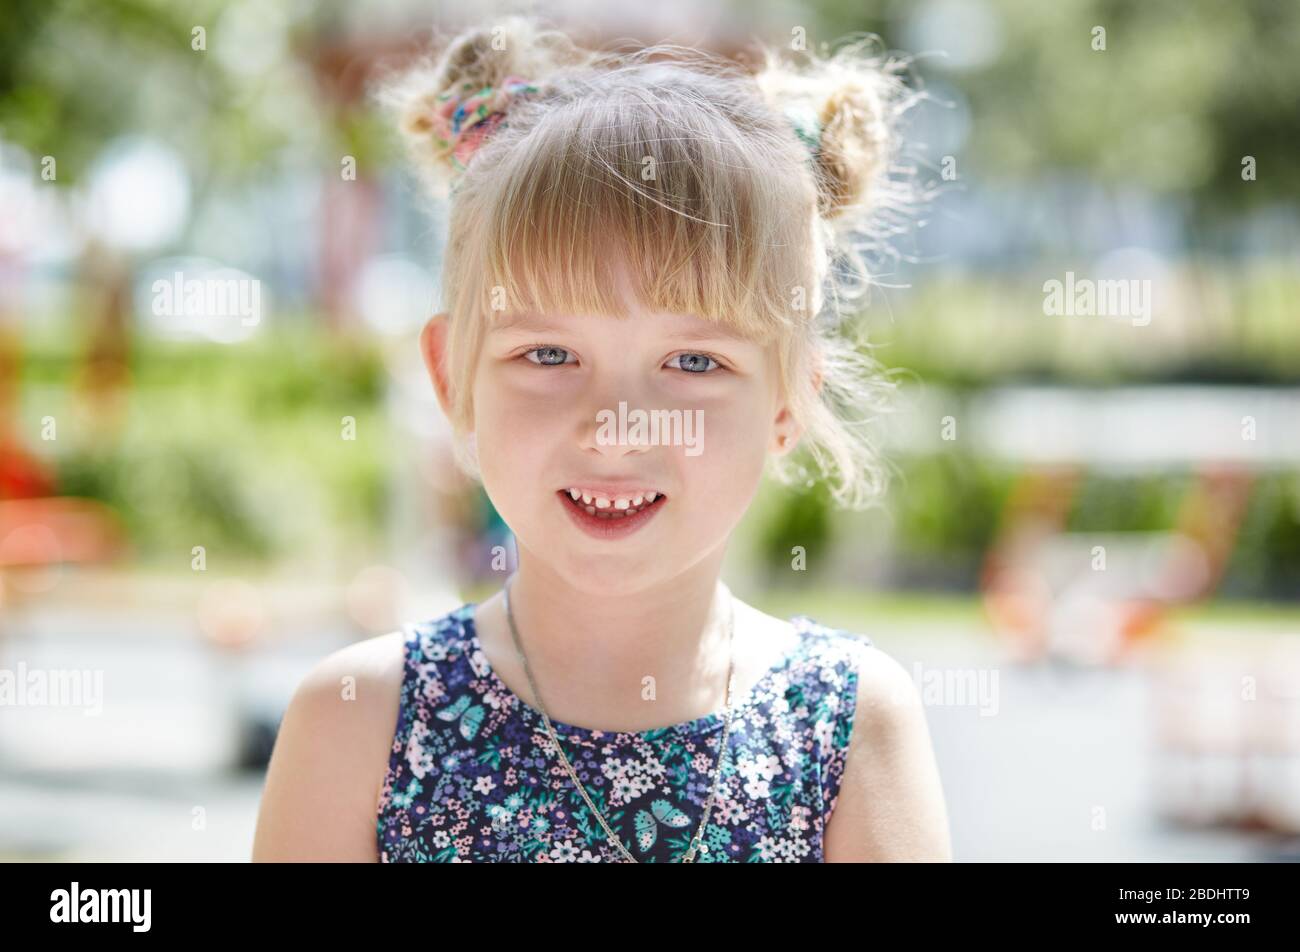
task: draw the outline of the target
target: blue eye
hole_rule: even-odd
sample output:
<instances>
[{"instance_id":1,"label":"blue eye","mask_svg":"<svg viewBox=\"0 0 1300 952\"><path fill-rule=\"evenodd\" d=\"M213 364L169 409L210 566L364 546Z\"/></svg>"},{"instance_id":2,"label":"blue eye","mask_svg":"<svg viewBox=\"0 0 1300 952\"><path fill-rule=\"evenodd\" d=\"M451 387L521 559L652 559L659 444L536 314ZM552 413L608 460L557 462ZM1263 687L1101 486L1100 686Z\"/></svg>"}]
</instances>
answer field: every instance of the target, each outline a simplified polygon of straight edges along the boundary
<instances>
[{"instance_id":1,"label":"blue eye","mask_svg":"<svg viewBox=\"0 0 1300 952\"><path fill-rule=\"evenodd\" d=\"M683 353L670 358L669 366L691 375L705 375L714 370L724 369L720 363L708 353ZM540 366L561 366L574 362L568 359L573 355L564 348L546 345L537 345L519 355ZM690 361L684 366L682 360Z\"/></svg>"},{"instance_id":2,"label":"blue eye","mask_svg":"<svg viewBox=\"0 0 1300 952\"><path fill-rule=\"evenodd\" d=\"M700 375L705 374L711 369L707 364L712 363L719 367L722 366L709 355L701 353L684 353L671 358L670 362L675 361L680 361L684 358L692 359L693 363L690 367L683 367L680 363L676 364L676 368L692 374ZM700 361L704 362L702 366Z\"/></svg>"},{"instance_id":3,"label":"blue eye","mask_svg":"<svg viewBox=\"0 0 1300 952\"><path fill-rule=\"evenodd\" d=\"M570 352L562 348L547 346L539 346L525 352L522 356L537 364L544 366L559 366L569 362L567 358ZM533 359L531 355L535 353L541 354L546 358L553 358L559 355L560 359Z\"/></svg>"}]
</instances>

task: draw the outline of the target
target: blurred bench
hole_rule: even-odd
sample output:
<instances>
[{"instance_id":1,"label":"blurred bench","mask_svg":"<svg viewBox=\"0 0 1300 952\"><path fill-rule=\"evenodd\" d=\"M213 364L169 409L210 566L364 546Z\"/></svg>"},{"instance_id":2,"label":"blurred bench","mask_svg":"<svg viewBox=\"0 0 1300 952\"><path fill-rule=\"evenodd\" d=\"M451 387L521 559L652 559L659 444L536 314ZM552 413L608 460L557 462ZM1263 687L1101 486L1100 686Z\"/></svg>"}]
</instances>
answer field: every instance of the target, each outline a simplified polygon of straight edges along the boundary
<instances>
[{"instance_id":1,"label":"blurred bench","mask_svg":"<svg viewBox=\"0 0 1300 952\"><path fill-rule=\"evenodd\" d=\"M1053 655L1082 663L1113 663L1123 659L1140 639L1157 632L1169 608L1203 598L1216 590L1232 553L1257 471L1300 468L1300 389L1191 386L1156 386L1094 390L1054 387L1001 388L972 400L966 432L980 455L1021 466L983 567L982 584L988 617L1020 661ZM1071 506L1086 472L1121 474L1190 471L1194 483L1181 501L1176 519L1165 534L1100 534L1066 532Z\"/></svg>"}]
</instances>

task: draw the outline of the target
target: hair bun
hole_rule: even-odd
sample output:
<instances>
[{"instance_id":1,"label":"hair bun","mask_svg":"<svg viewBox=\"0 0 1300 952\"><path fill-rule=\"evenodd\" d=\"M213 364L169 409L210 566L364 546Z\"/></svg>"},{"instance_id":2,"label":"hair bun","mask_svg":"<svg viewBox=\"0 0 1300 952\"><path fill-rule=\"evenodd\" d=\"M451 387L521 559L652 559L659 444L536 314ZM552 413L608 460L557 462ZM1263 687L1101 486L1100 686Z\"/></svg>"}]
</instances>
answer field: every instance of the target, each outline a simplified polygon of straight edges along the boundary
<instances>
[{"instance_id":1,"label":"hair bun","mask_svg":"<svg viewBox=\"0 0 1300 952\"><path fill-rule=\"evenodd\" d=\"M870 36L841 47L827 59L809 53L806 64L796 65L779 58L768 48L764 48L764 65L755 78L768 102L796 120L796 129L804 140L809 117L815 117L816 141L812 148L819 195L819 211L826 219L838 217L850 209L870 207L879 196L892 167L899 141L896 129L898 119L913 101L899 76L903 63L878 55L863 55L863 47L874 39Z\"/></svg>"},{"instance_id":2,"label":"hair bun","mask_svg":"<svg viewBox=\"0 0 1300 952\"><path fill-rule=\"evenodd\" d=\"M417 65L402 69L400 79L380 89L379 98L394 113L396 125L417 166L439 193L445 194L446 187L464 168L457 148L468 145L456 136L445 136L448 113L454 104L470 100L482 118L499 119L515 100L510 88L521 82L540 88L545 79L560 69L587 61L593 54L580 48L559 30L544 28L536 19L517 15L504 18L490 25L435 39L432 51ZM472 116L464 124L467 130L475 128L474 141L459 153L465 157L497 122L479 122ZM475 97L486 88L488 94Z\"/></svg>"},{"instance_id":3,"label":"hair bun","mask_svg":"<svg viewBox=\"0 0 1300 952\"><path fill-rule=\"evenodd\" d=\"M829 216L852 205L871 200L873 182L887 171L888 161L893 145L893 133L886 116L886 105L878 85L853 78L833 90L823 106L821 114L822 132L818 152L818 162L825 188L821 189L822 212Z\"/></svg>"}]
</instances>

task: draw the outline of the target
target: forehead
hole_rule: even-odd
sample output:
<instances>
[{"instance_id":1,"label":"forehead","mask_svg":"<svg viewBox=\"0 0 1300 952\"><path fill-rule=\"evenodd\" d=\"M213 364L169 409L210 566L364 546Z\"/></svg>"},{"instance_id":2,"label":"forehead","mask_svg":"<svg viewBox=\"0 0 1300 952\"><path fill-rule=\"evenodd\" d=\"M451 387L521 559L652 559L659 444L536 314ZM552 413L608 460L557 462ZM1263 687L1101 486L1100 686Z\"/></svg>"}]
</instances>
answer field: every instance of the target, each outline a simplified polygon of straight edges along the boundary
<instances>
[{"instance_id":1,"label":"forehead","mask_svg":"<svg viewBox=\"0 0 1300 952\"><path fill-rule=\"evenodd\" d=\"M623 328L635 322L640 326L654 325L661 333L688 340L748 341L749 338L736 329L692 315L663 312L657 312L630 317L613 317L561 314L545 314L521 311L506 312L492 322L489 333L567 331L582 330L597 323L604 324L616 323Z\"/></svg>"}]
</instances>

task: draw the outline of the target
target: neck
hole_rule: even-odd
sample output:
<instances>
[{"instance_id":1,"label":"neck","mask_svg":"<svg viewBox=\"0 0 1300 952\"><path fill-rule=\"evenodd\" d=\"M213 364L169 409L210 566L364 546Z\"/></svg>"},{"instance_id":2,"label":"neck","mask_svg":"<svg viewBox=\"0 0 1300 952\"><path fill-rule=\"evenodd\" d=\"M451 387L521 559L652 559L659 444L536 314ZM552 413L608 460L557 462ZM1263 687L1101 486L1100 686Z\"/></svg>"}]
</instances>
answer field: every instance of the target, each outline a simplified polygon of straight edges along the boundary
<instances>
[{"instance_id":1,"label":"neck","mask_svg":"<svg viewBox=\"0 0 1300 952\"><path fill-rule=\"evenodd\" d=\"M521 546L519 550L519 567L510 584L510 607L527 660L545 695L547 683L561 683L581 691L599 707L625 702L632 690L639 699L643 677L653 675L660 699L712 710L720 706L731 656L728 637L730 590L718 580L724 546L681 574L634 593L605 596L578 589ZM507 645L514 651L507 624Z\"/></svg>"}]
</instances>

